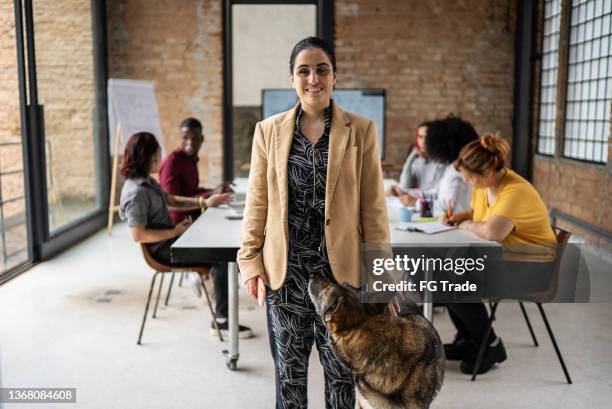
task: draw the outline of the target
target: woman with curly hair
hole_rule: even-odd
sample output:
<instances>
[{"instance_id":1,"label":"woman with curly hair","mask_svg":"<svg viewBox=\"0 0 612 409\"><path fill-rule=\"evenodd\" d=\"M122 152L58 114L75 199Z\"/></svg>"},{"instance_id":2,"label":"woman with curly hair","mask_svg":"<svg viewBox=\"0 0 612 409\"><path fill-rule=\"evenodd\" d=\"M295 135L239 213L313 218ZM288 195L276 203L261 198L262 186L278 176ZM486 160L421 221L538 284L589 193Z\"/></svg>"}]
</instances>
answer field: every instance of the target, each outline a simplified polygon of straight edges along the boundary
<instances>
[{"instance_id":1,"label":"woman with curly hair","mask_svg":"<svg viewBox=\"0 0 612 409\"><path fill-rule=\"evenodd\" d=\"M441 170L440 175L433 186L428 189L420 189L422 193L434 197L434 211L447 212L449 208L454 212L461 212L470 208L471 189L470 185L463 181L461 173L457 171L452 163L457 159L462 148L472 141L478 140L478 134L471 123L451 114L445 118L427 122L426 132L421 143L421 150L431 162L439 165ZM409 195L405 193L400 196L400 201L405 205L413 205L416 200Z\"/></svg>"}]
</instances>

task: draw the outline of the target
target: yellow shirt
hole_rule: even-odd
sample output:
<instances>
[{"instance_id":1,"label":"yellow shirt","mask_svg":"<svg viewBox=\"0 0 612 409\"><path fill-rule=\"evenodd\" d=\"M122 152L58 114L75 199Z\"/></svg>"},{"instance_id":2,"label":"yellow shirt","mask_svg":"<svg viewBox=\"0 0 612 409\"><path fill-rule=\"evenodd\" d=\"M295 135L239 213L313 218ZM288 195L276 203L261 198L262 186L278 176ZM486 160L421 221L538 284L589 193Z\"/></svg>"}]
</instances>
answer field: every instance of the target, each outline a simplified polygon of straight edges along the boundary
<instances>
[{"instance_id":1,"label":"yellow shirt","mask_svg":"<svg viewBox=\"0 0 612 409\"><path fill-rule=\"evenodd\" d=\"M556 238L549 221L546 207L539 194L528 181L510 169L506 169L507 173L502 180L500 188L493 203L489 206L487 195L487 189L473 189L471 205L474 212L473 220L477 222L483 222L492 216L496 215L505 217L511 220L515 227L501 242L505 249L514 252L519 248L518 252L545 255L544 259L550 259L550 256L554 257L554 244L556 244ZM545 245L544 249L540 246L533 246L533 244Z\"/></svg>"}]
</instances>

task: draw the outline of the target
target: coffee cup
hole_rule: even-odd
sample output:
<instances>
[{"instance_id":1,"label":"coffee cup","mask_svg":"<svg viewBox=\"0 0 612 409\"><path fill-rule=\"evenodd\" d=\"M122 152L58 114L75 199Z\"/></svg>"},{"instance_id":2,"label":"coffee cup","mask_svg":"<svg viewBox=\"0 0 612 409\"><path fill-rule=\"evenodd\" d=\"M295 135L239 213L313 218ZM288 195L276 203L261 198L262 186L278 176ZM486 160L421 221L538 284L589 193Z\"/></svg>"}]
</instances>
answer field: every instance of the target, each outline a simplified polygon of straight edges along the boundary
<instances>
[{"instance_id":1,"label":"coffee cup","mask_svg":"<svg viewBox=\"0 0 612 409\"><path fill-rule=\"evenodd\" d=\"M399 210L399 218L401 222L410 222L415 209L411 207L402 206Z\"/></svg>"}]
</instances>

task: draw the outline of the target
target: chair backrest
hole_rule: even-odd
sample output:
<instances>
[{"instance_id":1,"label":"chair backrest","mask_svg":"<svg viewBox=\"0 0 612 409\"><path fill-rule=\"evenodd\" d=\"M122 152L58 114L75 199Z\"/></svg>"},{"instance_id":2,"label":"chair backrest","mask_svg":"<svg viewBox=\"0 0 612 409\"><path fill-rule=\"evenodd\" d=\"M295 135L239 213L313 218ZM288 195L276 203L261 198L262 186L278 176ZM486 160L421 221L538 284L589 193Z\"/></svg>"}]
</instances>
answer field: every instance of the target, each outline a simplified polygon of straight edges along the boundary
<instances>
[{"instance_id":1,"label":"chair backrest","mask_svg":"<svg viewBox=\"0 0 612 409\"><path fill-rule=\"evenodd\" d=\"M141 250L146 263L152 268L157 271L168 272L172 271L173 267L168 265L164 265L153 258L150 253L146 244L140 243Z\"/></svg>"},{"instance_id":2,"label":"chair backrest","mask_svg":"<svg viewBox=\"0 0 612 409\"><path fill-rule=\"evenodd\" d=\"M150 253L147 246L142 243L140 243L141 250L146 263L150 267L156 271L161 272L195 272L206 278L210 272L210 266L180 266L168 265L161 263L153 258Z\"/></svg>"},{"instance_id":3,"label":"chair backrest","mask_svg":"<svg viewBox=\"0 0 612 409\"><path fill-rule=\"evenodd\" d=\"M555 225L551 226L555 234L557 241L558 244L562 244L564 247L566 243L567 244L572 233L561 228Z\"/></svg>"},{"instance_id":4,"label":"chair backrest","mask_svg":"<svg viewBox=\"0 0 612 409\"><path fill-rule=\"evenodd\" d=\"M548 288L540 292L529 294L529 298L536 302L547 302L552 300L555 298L558 288L559 279L561 268L561 264L566 246L572 233L553 225L552 228L557 240L557 246L549 283Z\"/></svg>"}]
</instances>

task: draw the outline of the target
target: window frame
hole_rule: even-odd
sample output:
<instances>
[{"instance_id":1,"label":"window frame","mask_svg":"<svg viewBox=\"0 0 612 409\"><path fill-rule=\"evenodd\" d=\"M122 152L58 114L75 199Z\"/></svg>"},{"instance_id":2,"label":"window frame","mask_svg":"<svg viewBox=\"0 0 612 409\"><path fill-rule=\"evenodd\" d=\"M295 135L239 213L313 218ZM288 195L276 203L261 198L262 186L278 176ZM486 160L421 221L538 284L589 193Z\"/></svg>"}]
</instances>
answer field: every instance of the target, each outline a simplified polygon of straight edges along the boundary
<instances>
[{"instance_id":1,"label":"window frame","mask_svg":"<svg viewBox=\"0 0 612 409\"><path fill-rule=\"evenodd\" d=\"M572 9L572 0L561 0L561 17L558 50L558 63L557 88L554 132L555 136L555 149L552 155L538 152L539 136L539 128L541 120L540 106L541 102L542 58L544 27L544 0L540 4L539 22L540 28L540 43L538 47L538 75L539 81L536 91L538 96L535 111L538 117L533 126L534 136L534 143L533 154L538 157L549 158L571 162L585 163L605 168L610 162L611 157L607 157L607 162L572 157L564 155L566 143L566 123L568 111L568 104L570 44ZM604 149L608 148L609 142L604 140L603 145Z\"/></svg>"},{"instance_id":2,"label":"window frame","mask_svg":"<svg viewBox=\"0 0 612 409\"><path fill-rule=\"evenodd\" d=\"M560 147L559 157L568 160L591 164L606 166L610 159L608 156L604 162L591 159L579 158L565 155L566 142L569 140L566 137L566 131L568 116L568 104L576 101L568 101L567 95L569 87L570 52L572 47L571 38L571 24L572 14L574 7L571 0L567 0L568 9L567 12L567 24L565 27L567 34L565 69L566 73L564 81L562 85L564 90L564 114L562 120L562 131L558 138L562 143ZM578 143L586 143L591 142L595 144L596 140L584 139L570 139L570 141L574 141ZM601 143L604 150L608 148L608 143L605 137ZM587 82L592 80L585 80L584 76L576 81L575 84ZM604 126L604 130L610 127L610 118L603 119L608 126ZM586 102L590 104L598 99L592 100L589 98ZM609 36L609 42L612 42L612 30ZM592 121L588 119L579 119L576 121ZM577 40L577 43L586 43L586 39L582 41ZM592 61L583 58L581 61ZM592 0L588 0L584 3L586 4ZM612 14L609 14L611 19L612 21ZM589 106L587 113L591 110ZM612 103L612 99L608 102ZM583 35L586 37L586 33ZM604 100L605 103L605 95Z\"/></svg>"},{"instance_id":3,"label":"window frame","mask_svg":"<svg viewBox=\"0 0 612 409\"><path fill-rule=\"evenodd\" d=\"M560 42L562 33L561 20L559 24L559 41L557 45L556 56L557 60L556 69L556 77L555 98L554 109L555 113L552 125L553 125L553 149L551 153L540 152L539 148L540 142L540 127L542 119L542 84L544 77L544 70L543 66L544 58L545 25L546 21L546 13L545 9L546 5L546 0L542 0L542 13L540 25L540 42L539 53L540 57L539 61L540 63L538 75L539 80L537 93L538 91L537 121L535 129L535 137L534 150L536 155L548 157L554 157L557 144L556 132L555 130L556 126L557 108L558 108L557 101L559 78L560 65L559 67ZM562 19L563 11L563 1L559 0L560 8L559 18Z\"/></svg>"},{"instance_id":4,"label":"window frame","mask_svg":"<svg viewBox=\"0 0 612 409\"><path fill-rule=\"evenodd\" d=\"M44 112L37 99L36 57L35 34L33 16L33 0L14 0L14 4L20 107L20 119L24 168L25 211L28 236L28 260L8 270L0 272L0 284L22 273L39 261L47 259L104 227L108 216L108 200L110 189L110 165L106 82L108 77L107 62L106 17L106 0L91 0L92 37L94 76L95 120L93 139L95 175L96 181L96 209L80 218L69 223L50 233L49 229L44 127Z\"/></svg>"}]
</instances>

